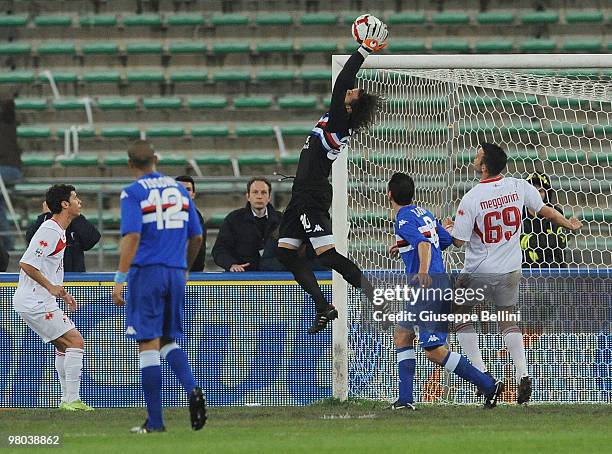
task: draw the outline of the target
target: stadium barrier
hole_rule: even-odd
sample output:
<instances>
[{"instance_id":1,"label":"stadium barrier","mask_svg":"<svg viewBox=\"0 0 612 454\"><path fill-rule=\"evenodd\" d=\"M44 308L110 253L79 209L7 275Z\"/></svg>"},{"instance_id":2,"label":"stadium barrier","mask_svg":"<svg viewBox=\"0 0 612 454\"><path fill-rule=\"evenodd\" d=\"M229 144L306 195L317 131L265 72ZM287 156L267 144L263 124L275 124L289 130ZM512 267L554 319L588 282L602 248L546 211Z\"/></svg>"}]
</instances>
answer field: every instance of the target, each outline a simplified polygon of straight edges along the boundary
<instances>
[{"instance_id":1,"label":"stadium barrier","mask_svg":"<svg viewBox=\"0 0 612 454\"><path fill-rule=\"evenodd\" d=\"M197 379L204 386L209 403L214 406L239 405L267 405L272 406L305 405L332 395L332 352L331 329L312 337L305 332L312 319L313 304L288 273L192 273L187 288L185 309L185 339L179 342L187 351ZM542 272L527 274L521 284L520 309L528 326L524 326L529 365L535 380L533 400L537 402L612 402L612 283L607 272L575 276L559 274L548 276ZM136 343L124 338L124 311L111 303L112 273L66 274L66 285L81 305L72 317L84 337L86 350L81 395L86 402L96 407L124 407L143 406ZM17 274L2 274L0 281L0 408L57 406L60 396L59 382L55 376L53 347L42 343L12 309L12 298L18 279ZM357 312L359 304L349 304L349 396L379 399L393 399L397 388L397 375L391 335L372 329ZM417 353L416 397L421 401L475 402L473 390L452 380ZM481 338L485 360L494 374L511 383L503 400L513 402L512 369L500 336L488 328ZM168 406L186 405L186 397L168 368L163 364L163 405ZM325 294L331 296L331 273L317 273ZM451 347L458 348L455 339L450 335ZM575 320L561 320L572 313ZM351 302L359 298L351 293ZM539 316L543 322L533 324Z\"/></svg>"}]
</instances>

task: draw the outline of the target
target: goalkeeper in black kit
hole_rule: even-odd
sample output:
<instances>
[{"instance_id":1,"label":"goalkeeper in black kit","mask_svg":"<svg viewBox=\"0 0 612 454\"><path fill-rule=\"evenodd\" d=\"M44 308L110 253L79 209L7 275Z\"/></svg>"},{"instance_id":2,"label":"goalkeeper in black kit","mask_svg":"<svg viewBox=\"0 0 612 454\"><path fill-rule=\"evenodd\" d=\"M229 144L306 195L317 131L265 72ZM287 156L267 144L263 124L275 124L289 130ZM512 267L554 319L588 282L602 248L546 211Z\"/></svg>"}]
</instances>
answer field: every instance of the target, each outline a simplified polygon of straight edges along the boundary
<instances>
[{"instance_id":1,"label":"goalkeeper in black kit","mask_svg":"<svg viewBox=\"0 0 612 454\"><path fill-rule=\"evenodd\" d=\"M314 299L317 314L307 333L313 334L323 330L331 320L337 318L339 312L325 298L313 272L306 260L298 255L297 251L304 241L310 241L318 257L320 263L340 273L346 281L355 287L363 290L367 298L372 302L373 286L365 279L362 272L353 262L336 251L329 212L332 200L332 187L329 181L332 164L347 144L352 133L367 128L373 123L381 102L380 97L355 87L357 72L369 54L385 48L388 32L385 24L374 16L369 16L366 36L357 51L352 54L337 77L333 90L329 112L323 115L312 130L302 149L292 190L292 197L284 213L279 229L277 257L294 276L299 285Z\"/></svg>"}]
</instances>

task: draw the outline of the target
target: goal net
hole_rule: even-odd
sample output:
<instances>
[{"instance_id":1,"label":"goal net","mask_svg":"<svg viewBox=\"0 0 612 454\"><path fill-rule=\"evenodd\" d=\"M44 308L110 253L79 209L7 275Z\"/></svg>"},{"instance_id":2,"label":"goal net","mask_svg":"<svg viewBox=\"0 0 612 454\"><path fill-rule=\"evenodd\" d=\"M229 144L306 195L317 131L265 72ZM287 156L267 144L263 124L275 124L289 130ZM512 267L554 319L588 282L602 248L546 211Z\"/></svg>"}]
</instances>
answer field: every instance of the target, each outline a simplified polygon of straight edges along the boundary
<instances>
[{"instance_id":1,"label":"goal net","mask_svg":"<svg viewBox=\"0 0 612 454\"><path fill-rule=\"evenodd\" d=\"M608 332L612 317L610 277L607 270L612 266L612 241L610 237L612 169L612 61L599 60L594 69L511 69L506 59L503 69L495 69L494 62L487 68L422 68L405 66L414 57L395 57L394 62L363 69L358 76L358 87L384 96L384 105L375 127L353 136L344 161L334 171L335 202L333 216L336 237L347 237L346 252L363 269L375 273L378 282L388 282L404 268L400 258L390 256L388 249L395 241L391 209L387 197L386 185L393 172L406 172L414 178L416 189L415 202L439 217L453 216L461 197L478 181L471 164L480 142L493 142L505 148L509 158L505 174L526 179L536 171L548 179L550 201L568 216L573 214L583 221L584 227L577 233L558 231L541 233L522 240L527 268L563 267L556 271L525 272L521 285L520 310L530 372L534 379L533 402L612 402L612 338ZM346 340L348 396L390 400L397 398L397 367L392 335L364 325L364 308L357 293L337 279L334 283L334 303L337 296L346 301L347 332L334 331L334 355ZM446 375L442 369L429 364L417 347L416 400L425 401L476 402L474 388ZM505 401L515 401L516 386L513 367L495 323L476 325L485 362L496 377L505 379L508 391L503 397ZM463 250L451 247L444 255L448 271L462 269ZM452 333L448 338L451 349L462 351ZM522 56L514 56L514 62L520 64ZM551 66L543 56L540 64Z\"/></svg>"}]
</instances>

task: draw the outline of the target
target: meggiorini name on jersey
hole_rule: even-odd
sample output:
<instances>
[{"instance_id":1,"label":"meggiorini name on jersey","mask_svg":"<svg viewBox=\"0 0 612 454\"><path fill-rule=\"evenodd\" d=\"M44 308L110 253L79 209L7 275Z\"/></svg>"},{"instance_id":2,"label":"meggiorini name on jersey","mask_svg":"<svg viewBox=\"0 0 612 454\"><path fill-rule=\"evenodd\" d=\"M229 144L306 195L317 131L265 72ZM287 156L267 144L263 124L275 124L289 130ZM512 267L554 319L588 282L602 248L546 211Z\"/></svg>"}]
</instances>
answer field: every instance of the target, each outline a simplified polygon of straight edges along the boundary
<instances>
[{"instance_id":1,"label":"meggiorini name on jersey","mask_svg":"<svg viewBox=\"0 0 612 454\"><path fill-rule=\"evenodd\" d=\"M521 315L520 311L512 312L501 310L494 312L483 310L472 313L441 313L433 311L423 311L415 312L405 311L386 313L379 311L373 311L373 320L377 322L412 322L416 323L423 322L450 322L454 323L481 322L501 322L505 321L512 322L521 322Z\"/></svg>"}]
</instances>

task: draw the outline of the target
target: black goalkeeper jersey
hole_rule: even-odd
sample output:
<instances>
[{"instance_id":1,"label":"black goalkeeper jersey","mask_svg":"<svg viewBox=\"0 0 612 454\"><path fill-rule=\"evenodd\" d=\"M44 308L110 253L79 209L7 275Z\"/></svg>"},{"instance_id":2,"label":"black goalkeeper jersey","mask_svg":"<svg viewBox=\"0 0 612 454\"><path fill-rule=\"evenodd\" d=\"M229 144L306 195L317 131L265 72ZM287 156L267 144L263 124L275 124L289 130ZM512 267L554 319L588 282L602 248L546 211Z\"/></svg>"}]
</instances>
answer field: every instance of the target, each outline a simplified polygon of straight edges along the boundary
<instances>
[{"instance_id":1,"label":"black goalkeeper jersey","mask_svg":"<svg viewBox=\"0 0 612 454\"><path fill-rule=\"evenodd\" d=\"M328 211L332 201L332 187L329 181L331 166L349 140L351 133L349 122L349 116L345 106L345 98L347 90L354 88L356 75L364 60L362 54L356 51L347 61L337 78L333 89L329 112L321 117L307 138L301 152L296 174L292 189L292 197L289 205L316 208Z\"/></svg>"}]
</instances>

